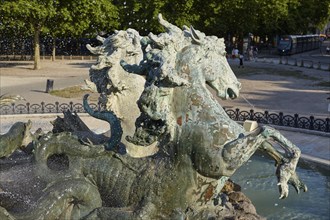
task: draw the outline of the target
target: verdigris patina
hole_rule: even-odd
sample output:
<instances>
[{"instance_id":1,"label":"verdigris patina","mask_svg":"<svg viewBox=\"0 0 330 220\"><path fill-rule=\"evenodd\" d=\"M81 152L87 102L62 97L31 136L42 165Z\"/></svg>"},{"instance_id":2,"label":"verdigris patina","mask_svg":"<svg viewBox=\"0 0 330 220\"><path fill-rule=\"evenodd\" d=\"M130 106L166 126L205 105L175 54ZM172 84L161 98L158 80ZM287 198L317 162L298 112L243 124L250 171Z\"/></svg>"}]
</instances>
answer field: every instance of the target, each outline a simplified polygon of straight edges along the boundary
<instances>
[{"instance_id":1,"label":"verdigris patina","mask_svg":"<svg viewBox=\"0 0 330 220\"><path fill-rule=\"evenodd\" d=\"M166 144L164 151L178 154L182 151L186 155L191 155L192 164L200 174L213 178L221 178L221 183L231 175L254 154L257 149L263 150L276 160L279 186L281 194L280 198L288 197L288 182L292 184L298 192L301 189L307 190L306 186L300 181L295 172L296 165L300 156L300 150L276 130L267 126L260 127L250 132L245 132L242 126L231 120L217 101L213 98L206 85L208 85L216 91L217 96L223 99L233 99L238 96L241 86L228 64L223 40L213 36L208 36L191 28L191 31L182 30L162 19L160 14L159 21L166 28L167 32L157 36L150 34L148 39L153 48L147 54L141 64L148 65L141 70L147 76L146 87L139 100L139 106L142 113L140 117L144 119L138 125L135 135L131 140L138 144L149 144L150 140L167 139L174 143L175 149L166 148L171 145ZM269 140L276 140L285 150L289 156L285 157L272 146ZM141 73L140 68L121 61L122 65L127 71ZM145 123L146 119L150 123ZM218 188L222 188L221 184Z\"/></svg>"},{"instance_id":2,"label":"verdigris patina","mask_svg":"<svg viewBox=\"0 0 330 220\"><path fill-rule=\"evenodd\" d=\"M98 56L97 64L92 66L90 69L90 78L93 83L87 81L88 86L100 93L100 100L107 110L111 111L120 119L123 132L121 141L125 146L127 153L133 157L144 157L154 154L158 150L156 143L144 148L132 144L126 140L126 136L133 136L135 129L135 119L139 116L140 111L136 103L144 89L145 79L142 75L131 74L123 69L120 64L122 60L132 65L138 65L143 59L143 47L140 42L141 37L137 31L133 29L128 29L125 31L115 31L115 33L106 39L99 37L98 38L102 43L102 45L97 47L92 47L88 44L87 47L90 51Z\"/></svg>"},{"instance_id":3,"label":"verdigris patina","mask_svg":"<svg viewBox=\"0 0 330 220\"><path fill-rule=\"evenodd\" d=\"M262 126L250 132L246 132L242 126L231 120L210 92L207 86L215 90L218 96L224 99L233 99L238 96L241 85L227 63L223 39L207 35L191 28L181 29L167 22L159 14L159 23L165 27L166 32L159 35L150 34L142 39L135 30L120 31L106 39L102 39L103 46L89 49L100 55L98 64L91 68L91 77L108 111L97 111L90 108L85 95L84 106L88 113L110 123L112 137L103 144L95 144L91 141L84 141L68 132L48 133L34 141L35 175L48 186L36 204L23 214L8 212L4 209L0 209L0 215L10 218L47 219L51 218L94 219L223 219L243 215L247 219L261 219L255 212L249 212L232 201L234 197L243 197L238 194L223 194L221 190L228 178L258 150L268 153L276 161L280 198L288 197L288 183L293 185L297 191L308 189L299 179L295 170L301 151L272 127ZM61 169L50 166L49 159L56 155L63 161ZM271 144L269 140L275 140L286 150L286 154L279 153ZM130 154L120 151L120 147L134 146L137 150ZM134 113L134 124L128 108L138 109L139 114ZM125 92L132 94L136 90L139 97L134 98L125 96ZM128 54L141 56L133 61L127 60ZM142 154L136 152L148 151L145 157L139 158ZM139 77L139 83L134 81L135 76Z\"/></svg>"},{"instance_id":4,"label":"verdigris patina","mask_svg":"<svg viewBox=\"0 0 330 220\"><path fill-rule=\"evenodd\" d=\"M8 132L2 135L0 135L0 158L10 156L14 151L18 149L22 149L26 148L29 144L39 136L40 131L37 132L33 135L30 131L30 130L32 126L32 123L29 119L29 121L25 123L21 122L17 122L12 126Z\"/></svg>"}]
</instances>

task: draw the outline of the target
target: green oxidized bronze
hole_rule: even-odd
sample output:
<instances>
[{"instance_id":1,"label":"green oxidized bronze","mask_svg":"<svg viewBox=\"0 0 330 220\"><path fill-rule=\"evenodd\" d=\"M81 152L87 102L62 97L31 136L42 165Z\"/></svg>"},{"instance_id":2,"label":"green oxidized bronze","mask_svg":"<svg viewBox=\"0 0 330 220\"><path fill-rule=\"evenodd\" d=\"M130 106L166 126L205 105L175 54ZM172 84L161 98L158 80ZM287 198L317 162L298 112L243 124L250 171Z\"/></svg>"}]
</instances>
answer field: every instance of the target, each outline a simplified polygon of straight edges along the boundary
<instances>
[{"instance_id":1,"label":"green oxidized bronze","mask_svg":"<svg viewBox=\"0 0 330 220\"><path fill-rule=\"evenodd\" d=\"M9 156L16 150L20 148L22 149L26 147L29 143L35 139L34 135L32 135L30 131L32 124L30 120L26 123L20 122L16 122L10 129L6 134L0 135L0 158Z\"/></svg>"},{"instance_id":2,"label":"green oxidized bronze","mask_svg":"<svg viewBox=\"0 0 330 220\"><path fill-rule=\"evenodd\" d=\"M277 175L281 198L288 197L288 182L298 190L307 188L299 179L295 171L301 151L272 127L261 126L250 132L246 132L241 125L230 119L221 106L211 94L207 85L222 99L233 99L238 96L241 86L228 64L226 58L224 41L214 36L208 36L192 28L181 29L167 22L159 14L159 21L167 31L157 36L151 33L146 37L141 38L135 30L120 31L106 39L101 39L103 46L88 49L99 55L98 64L91 68L90 76L108 111L98 112L90 109L85 98L84 106L88 113L110 123L112 137L105 144L94 144L67 132L45 134L34 142L34 160L36 176L47 185L36 206L30 209L23 215L0 209L0 215L8 218L49 219L61 218L84 219L222 219L229 217L244 215L248 219L260 219L256 213L244 211L233 205L221 190L230 176L240 167L258 150L266 152L276 161ZM59 169L52 168L47 161L54 155L61 156L66 165ZM275 140L286 150L287 154L282 154L273 147L269 140Z\"/></svg>"}]
</instances>

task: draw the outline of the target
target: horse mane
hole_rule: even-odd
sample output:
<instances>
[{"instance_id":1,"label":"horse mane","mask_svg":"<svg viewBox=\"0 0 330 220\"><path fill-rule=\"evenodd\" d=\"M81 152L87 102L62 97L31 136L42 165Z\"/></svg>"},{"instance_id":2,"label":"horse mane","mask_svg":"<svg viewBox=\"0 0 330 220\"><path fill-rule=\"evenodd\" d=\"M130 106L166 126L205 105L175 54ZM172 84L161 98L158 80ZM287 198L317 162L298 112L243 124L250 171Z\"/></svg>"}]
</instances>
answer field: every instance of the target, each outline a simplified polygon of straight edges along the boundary
<instances>
[{"instance_id":1,"label":"horse mane","mask_svg":"<svg viewBox=\"0 0 330 220\"><path fill-rule=\"evenodd\" d=\"M190 86L189 77L183 73L184 66L192 62L197 64L198 60L202 60L215 53L225 55L225 47L223 38L219 38L215 36L208 36L192 27L190 29L185 26L181 29L174 25L166 21L159 15L158 19L161 25L165 26L166 32L158 35L151 33L146 37L142 39L141 44L144 51L144 60L142 65L147 64L145 70L147 77L147 83L144 92L139 101L139 107L144 114L148 115L149 118L155 122L161 120L162 127L157 130L163 130L164 134L168 134L171 141L175 137L177 120L175 102L177 98L174 91L175 88L184 86L188 88ZM202 72L196 71L197 77ZM160 134L149 134L152 136L157 136ZM190 53L192 48L193 54ZM184 56L185 53L190 55Z\"/></svg>"},{"instance_id":2,"label":"horse mane","mask_svg":"<svg viewBox=\"0 0 330 220\"><path fill-rule=\"evenodd\" d=\"M197 60L203 57L207 57L209 53L207 52L212 52L216 51L217 53L225 55L226 54L224 40L223 38L219 38L215 36L207 36L202 32L196 30L192 27L189 29L186 25L181 29L174 25L164 20L160 14L158 17L160 24L164 26L167 32L156 35L151 32L148 36L150 45L152 45L151 50L147 53L153 54L157 54L158 58L150 60L153 65L151 66L155 66L160 65L158 71L159 71L160 79L166 78L170 78L166 86L172 85L177 86L178 83L174 81L179 79L181 74L176 67L177 63L176 59L178 55L182 53L189 47L195 45L197 51L194 56L192 60ZM161 60L161 64L159 65L159 60Z\"/></svg>"}]
</instances>

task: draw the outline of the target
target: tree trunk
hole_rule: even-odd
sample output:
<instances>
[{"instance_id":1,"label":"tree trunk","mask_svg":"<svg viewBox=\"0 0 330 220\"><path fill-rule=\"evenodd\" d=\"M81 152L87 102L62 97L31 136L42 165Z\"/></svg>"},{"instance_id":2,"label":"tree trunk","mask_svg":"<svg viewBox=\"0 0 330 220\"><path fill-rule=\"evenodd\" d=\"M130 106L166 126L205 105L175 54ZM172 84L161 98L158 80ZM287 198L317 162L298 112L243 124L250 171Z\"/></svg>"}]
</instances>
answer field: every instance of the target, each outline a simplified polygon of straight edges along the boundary
<instances>
[{"instance_id":1,"label":"tree trunk","mask_svg":"<svg viewBox=\"0 0 330 220\"><path fill-rule=\"evenodd\" d=\"M53 37L52 52L52 61L55 61L56 59L56 37Z\"/></svg>"},{"instance_id":2,"label":"tree trunk","mask_svg":"<svg viewBox=\"0 0 330 220\"><path fill-rule=\"evenodd\" d=\"M39 43L40 39L39 40L40 36L40 29L39 27L35 27L34 30L34 70L40 69L41 68L40 53L40 41Z\"/></svg>"},{"instance_id":3,"label":"tree trunk","mask_svg":"<svg viewBox=\"0 0 330 220\"><path fill-rule=\"evenodd\" d=\"M25 41L26 40L22 39L21 46L21 60L25 60L26 56L25 47Z\"/></svg>"}]
</instances>

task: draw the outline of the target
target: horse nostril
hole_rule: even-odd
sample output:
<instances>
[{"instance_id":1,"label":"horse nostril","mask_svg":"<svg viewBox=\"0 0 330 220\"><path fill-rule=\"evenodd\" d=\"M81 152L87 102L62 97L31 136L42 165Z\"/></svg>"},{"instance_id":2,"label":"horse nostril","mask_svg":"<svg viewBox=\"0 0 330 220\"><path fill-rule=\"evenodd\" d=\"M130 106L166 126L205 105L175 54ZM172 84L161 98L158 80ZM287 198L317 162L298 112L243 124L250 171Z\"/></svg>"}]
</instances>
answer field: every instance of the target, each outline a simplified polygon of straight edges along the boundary
<instances>
[{"instance_id":1,"label":"horse nostril","mask_svg":"<svg viewBox=\"0 0 330 220\"><path fill-rule=\"evenodd\" d=\"M228 88L227 91L228 96L232 99L238 98L237 97L237 96L235 92L232 90L234 89Z\"/></svg>"}]
</instances>

